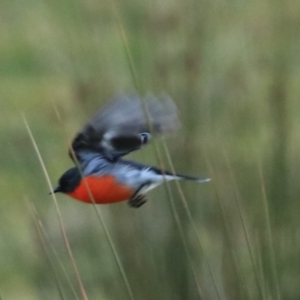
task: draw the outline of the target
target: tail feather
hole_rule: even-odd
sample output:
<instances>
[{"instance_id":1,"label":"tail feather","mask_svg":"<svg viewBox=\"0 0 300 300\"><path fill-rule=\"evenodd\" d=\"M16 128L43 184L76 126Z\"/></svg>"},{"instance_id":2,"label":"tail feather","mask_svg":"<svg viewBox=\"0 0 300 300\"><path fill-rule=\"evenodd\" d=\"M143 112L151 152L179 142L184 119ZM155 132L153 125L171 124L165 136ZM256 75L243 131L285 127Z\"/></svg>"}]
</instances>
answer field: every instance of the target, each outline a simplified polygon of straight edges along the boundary
<instances>
[{"instance_id":1,"label":"tail feather","mask_svg":"<svg viewBox=\"0 0 300 300\"><path fill-rule=\"evenodd\" d=\"M152 170L153 170L157 173L163 175L170 176L170 179L177 180L187 180L194 181L199 183L203 183L211 181L211 179L209 178L202 178L194 176L187 175L185 174L175 173L168 171L164 171L164 172L161 170L153 167Z\"/></svg>"},{"instance_id":2,"label":"tail feather","mask_svg":"<svg viewBox=\"0 0 300 300\"><path fill-rule=\"evenodd\" d=\"M182 174L175 174L175 179L182 180L188 180L195 181L199 183L203 183L211 181L211 179L209 178L201 178L193 176Z\"/></svg>"}]
</instances>

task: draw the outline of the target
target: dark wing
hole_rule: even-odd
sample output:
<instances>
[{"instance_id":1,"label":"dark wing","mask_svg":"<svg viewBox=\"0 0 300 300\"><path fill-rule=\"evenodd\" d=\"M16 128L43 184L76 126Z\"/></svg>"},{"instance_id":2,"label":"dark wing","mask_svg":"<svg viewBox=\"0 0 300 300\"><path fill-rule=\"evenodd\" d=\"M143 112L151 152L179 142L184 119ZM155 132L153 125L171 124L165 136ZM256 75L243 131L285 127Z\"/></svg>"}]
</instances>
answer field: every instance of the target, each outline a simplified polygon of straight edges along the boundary
<instances>
[{"instance_id":1,"label":"dark wing","mask_svg":"<svg viewBox=\"0 0 300 300\"><path fill-rule=\"evenodd\" d=\"M148 96L143 99L134 96L120 95L111 100L108 105L98 111L95 115L76 136L72 144L72 148L78 160L84 159L84 154L93 152L99 153L111 160L115 160L121 156L138 149L148 142L151 133L157 134L161 134L175 130L178 126L178 118L176 106L170 97L166 96L158 97Z\"/></svg>"}]
</instances>

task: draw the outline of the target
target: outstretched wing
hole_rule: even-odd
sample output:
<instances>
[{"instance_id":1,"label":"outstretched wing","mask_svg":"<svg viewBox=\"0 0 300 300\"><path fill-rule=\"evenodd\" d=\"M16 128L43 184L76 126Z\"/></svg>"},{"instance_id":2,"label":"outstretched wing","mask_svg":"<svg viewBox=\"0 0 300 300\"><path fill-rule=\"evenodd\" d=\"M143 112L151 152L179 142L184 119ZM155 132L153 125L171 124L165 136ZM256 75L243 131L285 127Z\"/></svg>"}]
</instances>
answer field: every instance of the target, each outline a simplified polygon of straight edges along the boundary
<instances>
[{"instance_id":1,"label":"outstretched wing","mask_svg":"<svg viewBox=\"0 0 300 300\"><path fill-rule=\"evenodd\" d=\"M176 106L170 97L166 96L159 97L149 96L141 99L136 96L119 95L114 98L103 108L98 111L95 115L74 138L72 145L73 150L78 160L81 161L86 153L99 153L111 160L115 160L124 155L140 148L148 142L151 136L150 133L157 134L161 134L175 130L179 124Z\"/></svg>"}]
</instances>

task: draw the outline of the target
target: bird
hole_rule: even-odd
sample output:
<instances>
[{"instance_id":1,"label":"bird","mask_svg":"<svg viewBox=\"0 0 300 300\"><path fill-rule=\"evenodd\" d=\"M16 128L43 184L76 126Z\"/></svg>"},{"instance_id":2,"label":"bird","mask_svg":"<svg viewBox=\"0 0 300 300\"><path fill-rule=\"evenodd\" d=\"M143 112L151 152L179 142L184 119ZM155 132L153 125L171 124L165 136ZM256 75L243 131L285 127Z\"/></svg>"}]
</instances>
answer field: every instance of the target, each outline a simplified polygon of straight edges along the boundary
<instances>
[{"instance_id":1,"label":"bird","mask_svg":"<svg viewBox=\"0 0 300 300\"><path fill-rule=\"evenodd\" d=\"M82 202L93 204L109 204L127 201L130 206L136 208L141 207L147 200L146 193L166 181L177 180L190 180L201 183L208 182L210 178L202 178L165 171L153 166L145 165L141 163L123 158L127 154L140 149L147 145L152 137L166 134L175 131L179 126L178 110L172 99L166 95L157 96L149 95L142 97L132 94L117 94L103 107L99 109L86 125L76 135L70 145L69 154L75 165L64 173L58 181L58 185L51 193L62 193Z\"/></svg>"}]
</instances>

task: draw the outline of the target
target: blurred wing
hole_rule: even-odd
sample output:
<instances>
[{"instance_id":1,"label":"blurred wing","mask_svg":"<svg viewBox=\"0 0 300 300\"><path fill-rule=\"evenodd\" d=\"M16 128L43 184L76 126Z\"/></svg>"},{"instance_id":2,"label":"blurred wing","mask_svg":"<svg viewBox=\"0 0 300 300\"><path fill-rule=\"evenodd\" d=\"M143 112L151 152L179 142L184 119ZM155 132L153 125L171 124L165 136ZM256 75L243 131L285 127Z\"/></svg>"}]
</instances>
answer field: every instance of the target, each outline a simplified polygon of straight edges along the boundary
<instances>
[{"instance_id":1,"label":"blurred wing","mask_svg":"<svg viewBox=\"0 0 300 300\"><path fill-rule=\"evenodd\" d=\"M98 152L105 156L109 159L114 160L121 156L140 148L148 142L150 138L150 133L157 134L161 134L173 131L179 126L177 108L171 98L167 96L160 97L148 96L142 101L136 96L130 96L122 95L116 97L104 108L99 110L94 116L77 135L73 141L72 146L76 156L79 160L84 159L83 155L88 152Z\"/></svg>"}]
</instances>

